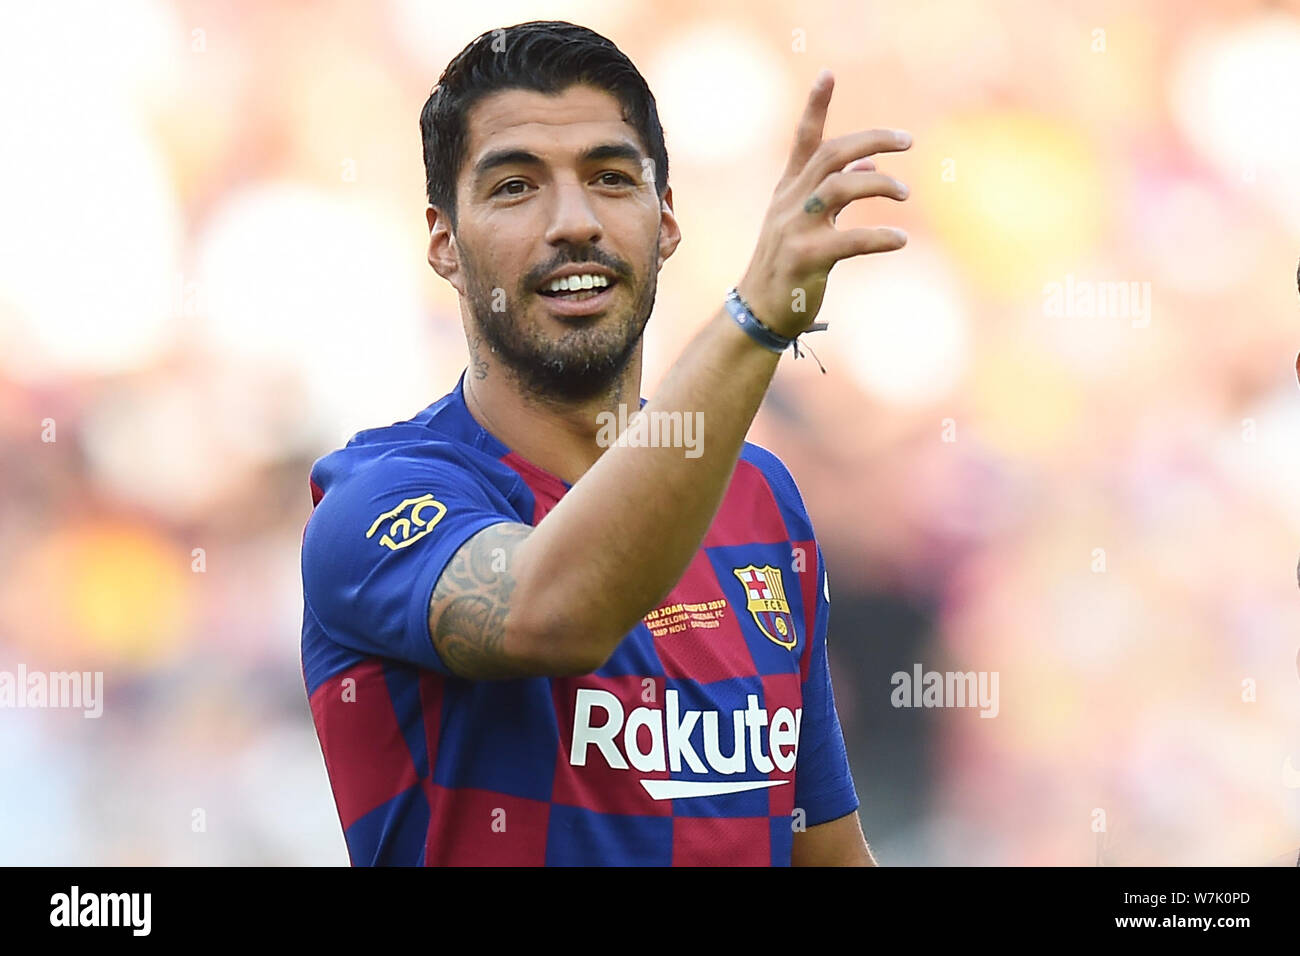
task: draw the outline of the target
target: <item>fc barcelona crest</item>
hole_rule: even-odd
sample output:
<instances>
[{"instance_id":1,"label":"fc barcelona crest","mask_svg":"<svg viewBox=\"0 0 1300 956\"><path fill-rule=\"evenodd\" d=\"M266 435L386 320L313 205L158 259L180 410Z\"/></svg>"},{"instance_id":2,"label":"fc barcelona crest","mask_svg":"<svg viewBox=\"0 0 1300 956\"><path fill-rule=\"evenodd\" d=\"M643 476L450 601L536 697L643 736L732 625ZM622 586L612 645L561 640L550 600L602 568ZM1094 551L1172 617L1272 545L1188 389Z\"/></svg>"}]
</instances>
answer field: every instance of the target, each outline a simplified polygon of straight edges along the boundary
<instances>
[{"instance_id":1,"label":"fc barcelona crest","mask_svg":"<svg viewBox=\"0 0 1300 956\"><path fill-rule=\"evenodd\" d=\"M794 621L785 592L780 569L769 565L758 567L752 565L732 570L746 590L747 609L753 616L761 632L772 641L786 648L793 648L797 641Z\"/></svg>"}]
</instances>

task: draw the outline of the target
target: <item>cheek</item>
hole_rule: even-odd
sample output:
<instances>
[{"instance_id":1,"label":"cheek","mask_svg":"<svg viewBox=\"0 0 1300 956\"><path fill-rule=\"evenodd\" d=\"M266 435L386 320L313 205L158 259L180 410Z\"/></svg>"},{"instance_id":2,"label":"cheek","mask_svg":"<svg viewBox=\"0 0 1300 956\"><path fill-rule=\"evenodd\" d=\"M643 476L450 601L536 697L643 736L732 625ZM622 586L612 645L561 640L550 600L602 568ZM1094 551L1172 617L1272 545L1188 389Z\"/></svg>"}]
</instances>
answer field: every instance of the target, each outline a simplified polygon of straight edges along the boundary
<instances>
[{"instance_id":1,"label":"cheek","mask_svg":"<svg viewBox=\"0 0 1300 956\"><path fill-rule=\"evenodd\" d=\"M476 228L472 237L468 239L468 259L474 274L474 280L477 285L489 288L501 286L512 288L518 283L529 266L528 251L530 243L502 229L494 228L490 223Z\"/></svg>"},{"instance_id":2,"label":"cheek","mask_svg":"<svg viewBox=\"0 0 1300 956\"><path fill-rule=\"evenodd\" d=\"M658 216L637 216L636 221L629 221L616 232L611 230L606 232L606 247L637 273L638 280L645 281L644 271L646 262L656 263L659 255L660 225Z\"/></svg>"}]
</instances>

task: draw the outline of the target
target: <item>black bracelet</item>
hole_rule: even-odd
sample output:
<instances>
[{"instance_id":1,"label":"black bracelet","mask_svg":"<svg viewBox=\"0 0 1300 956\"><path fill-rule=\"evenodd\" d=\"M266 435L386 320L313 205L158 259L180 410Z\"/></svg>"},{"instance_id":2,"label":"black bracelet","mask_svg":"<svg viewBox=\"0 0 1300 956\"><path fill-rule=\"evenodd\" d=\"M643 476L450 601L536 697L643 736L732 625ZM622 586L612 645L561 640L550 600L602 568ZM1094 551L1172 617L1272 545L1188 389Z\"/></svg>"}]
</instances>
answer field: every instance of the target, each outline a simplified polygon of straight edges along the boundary
<instances>
[{"instance_id":1,"label":"black bracelet","mask_svg":"<svg viewBox=\"0 0 1300 956\"><path fill-rule=\"evenodd\" d=\"M726 295L725 304L727 310L738 326L758 344L779 355L787 349L792 349L797 359L802 357L798 340L800 336L790 337L783 336L763 324L755 315L734 286ZM812 323L804 332L821 331L828 327L826 322ZM814 357L824 375L825 369L813 353Z\"/></svg>"},{"instance_id":2,"label":"black bracelet","mask_svg":"<svg viewBox=\"0 0 1300 956\"><path fill-rule=\"evenodd\" d=\"M742 330L763 347L778 354L782 353L794 343L794 339L780 335L765 325L754 316L748 305L734 286L727 294L725 302L727 310Z\"/></svg>"}]
</instances>

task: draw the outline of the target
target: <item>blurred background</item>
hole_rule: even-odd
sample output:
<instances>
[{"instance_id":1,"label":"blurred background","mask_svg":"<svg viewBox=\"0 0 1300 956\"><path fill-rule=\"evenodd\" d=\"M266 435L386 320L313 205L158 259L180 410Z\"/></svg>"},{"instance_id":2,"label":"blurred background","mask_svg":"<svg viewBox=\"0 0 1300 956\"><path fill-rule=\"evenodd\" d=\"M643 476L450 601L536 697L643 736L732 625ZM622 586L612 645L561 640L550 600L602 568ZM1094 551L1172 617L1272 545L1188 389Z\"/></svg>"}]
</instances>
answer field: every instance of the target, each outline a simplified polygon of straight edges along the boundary
<instances>
[{"instance_id":1,"label":"blurred background","mask_svg":"<svg viewBox=\"0 0 1300 956\"><path fill-rule=\"evenodd\" d=\"M451 389L467 358L454 292L427 267L419 109L447 61L481 31L531 19L570 19L609 35L643 71L660 104L683 243L664 269L646 342L646 394L744 269L810 82L823 65L837 75L827 135L882 125L911 130L916 146L879 164L912 186L908 203L859 202L840 224L890 223L910 232L906 250L837 266L813 347L829 372L787 358L751 436L783 457L798 480L829 561L833 679L871 846L882 864L1292 864L1300 847L1300 592L1300 400L1293 363L1300 340L1300 2L891 2L620 2L53 2L0 13L0 669L104 671L104 717L66 710L0 709L0 864L347 864L346 853L301 680L299 547L309 510L309 465L360 429L406 418ZM915 669L998 674L999 709L894 707L892 675Z\"/></svg>"}]
</instances>

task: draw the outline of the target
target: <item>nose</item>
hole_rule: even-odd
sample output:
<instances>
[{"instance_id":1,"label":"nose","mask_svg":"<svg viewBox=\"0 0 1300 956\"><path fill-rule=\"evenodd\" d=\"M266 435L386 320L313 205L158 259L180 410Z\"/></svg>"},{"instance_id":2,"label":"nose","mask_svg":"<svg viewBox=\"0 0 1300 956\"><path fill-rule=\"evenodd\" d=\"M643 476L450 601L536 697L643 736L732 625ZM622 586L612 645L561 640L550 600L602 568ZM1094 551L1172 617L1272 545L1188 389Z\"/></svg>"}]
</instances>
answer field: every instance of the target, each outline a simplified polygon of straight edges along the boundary
<instances>
[{"instance_id":1,"label":"nose","mask_svg":"<svg viewBox=\"0 0 1300 956\"><path fill-rule=\"evenodd\" d=\"M603 234L602 227L589 202L584 186L579 183L562 183L555 187L550 221L546 234L546 241L553 245L568 243L582 245L599 241Z\"/></svg>"}]
</instances>

